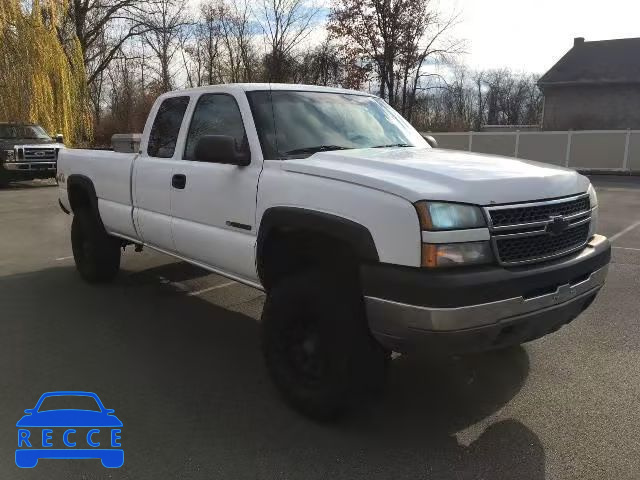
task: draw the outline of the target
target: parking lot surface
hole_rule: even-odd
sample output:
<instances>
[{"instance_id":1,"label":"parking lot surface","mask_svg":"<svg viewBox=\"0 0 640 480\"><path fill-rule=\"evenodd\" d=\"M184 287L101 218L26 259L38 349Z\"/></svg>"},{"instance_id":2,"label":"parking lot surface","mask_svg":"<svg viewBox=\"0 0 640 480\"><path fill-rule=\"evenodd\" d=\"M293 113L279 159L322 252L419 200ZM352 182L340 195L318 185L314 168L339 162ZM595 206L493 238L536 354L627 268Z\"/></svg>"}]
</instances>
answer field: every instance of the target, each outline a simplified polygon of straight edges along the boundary
<instances>
[{"instance_id":1,"label":"parking lot surface","mask_svg":"<svg viewBox=\"0 0 640 480\"><path fill-rule=\"evenodd\" d=\"M117 282L106 287L83 284L74 267L69 240L71 218L58 210L56 189L45 182L17 184L0 190L0 361L3 366L0 391L1 444L0 478L252 479L373 479L635 479L640 478L640 177L593 177L600 199L600 232L614 239L613 259L607 284L592 307L571 324L549 337L503 352L443 359L401 357L392 361L388 389L381 400L335 425L318 425L298 415L281 402L267 378L259 351L258 322L264 297L260 292L148 250L137 254L128 246ZM98 460L41 460L34 469L18 469L14 463L17 435L16 422L45 391L76 390L95 392L122 422L123 468L106 470Z\"/></svg>"}]
</instances>

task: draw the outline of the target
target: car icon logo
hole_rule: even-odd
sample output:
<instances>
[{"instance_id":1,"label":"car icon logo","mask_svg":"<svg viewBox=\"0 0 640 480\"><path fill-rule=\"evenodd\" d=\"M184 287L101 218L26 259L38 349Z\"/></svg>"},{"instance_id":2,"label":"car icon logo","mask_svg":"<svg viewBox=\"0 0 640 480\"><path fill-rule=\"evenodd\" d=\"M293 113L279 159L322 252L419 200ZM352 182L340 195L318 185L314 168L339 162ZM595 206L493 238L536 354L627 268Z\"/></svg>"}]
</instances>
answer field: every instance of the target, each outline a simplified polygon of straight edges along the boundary
<instances>
[{"instance_id":1,"label":"car icon logo","mask_svg":"<svg viewBox=\"0 0 640 480\"><path fill-rule=\"evenodd\" d=\"M105 408L97 395L91 392L73 391L46 392L41 396L34 408L25 410L25 415L17 422L18 432L18 447L15 452L15 464L21 468L34 468L40 459L100 459L103 466L109 468L120 468L124 462L124 453L120 443L122 423L114 414L114 410ZM67 408L70 404L81 408ZM65 408L52 408L61 405Z\"/></svg>"}]
</instances>

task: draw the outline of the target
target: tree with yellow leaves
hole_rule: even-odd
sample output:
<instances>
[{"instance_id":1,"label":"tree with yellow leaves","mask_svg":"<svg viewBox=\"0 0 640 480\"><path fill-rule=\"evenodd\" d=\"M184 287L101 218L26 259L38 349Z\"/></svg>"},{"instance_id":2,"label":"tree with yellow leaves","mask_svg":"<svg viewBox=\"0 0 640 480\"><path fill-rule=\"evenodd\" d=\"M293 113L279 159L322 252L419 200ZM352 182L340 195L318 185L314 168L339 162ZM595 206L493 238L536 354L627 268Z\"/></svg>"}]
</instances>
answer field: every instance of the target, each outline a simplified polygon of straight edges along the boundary
<instances>
[{"instance_id":1,"label":"tree with yellow leaves","mask_svg":"<svg viewBox=\"0 0 640 480\"><path fill-rule=\"evenodd\" d=\"M81 51L76 39L64 48L58 37L56 29L67 7L67 0L34 0L29 10L21 0L0 0L0 121L26 121L40 124L50 133L63 133L69 145L89 142L92 135L92 121L88 101L86 78Z\"/></svg>"}]
</instances>

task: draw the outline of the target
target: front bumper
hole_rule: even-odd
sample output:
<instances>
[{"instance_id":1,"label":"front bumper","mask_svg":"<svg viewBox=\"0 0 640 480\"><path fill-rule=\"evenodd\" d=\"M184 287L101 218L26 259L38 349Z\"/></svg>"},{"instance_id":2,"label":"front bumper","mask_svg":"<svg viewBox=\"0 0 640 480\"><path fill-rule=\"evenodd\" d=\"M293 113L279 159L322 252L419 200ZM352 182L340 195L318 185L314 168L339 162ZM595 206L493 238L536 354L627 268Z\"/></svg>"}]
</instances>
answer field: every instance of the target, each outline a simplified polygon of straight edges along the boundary
<instances>
[{"instance_id":1,"label":"front bumper","mask_svg":"<svg viewBox=\"0 0 640 480\"><path fill-rule=\"evenodd\" d=\"M374 336L386 347L395 351L406 352L418 349L449 353L486 350L526 342L556 330L576 317L591 303L604 283L610 258L610 244L604 236L595 235L582 251L552 262L509 269L496 266L442 271L438 272L379 265L364 266L362 274L367 315L370 328Z\"/></svg>"},{"instance_id":2,"label":"front bumper","mask_svg":"<svg viewBox=\"0 0 640 480\"><path fill-rule=\"evenodd\" d=\"M7 162L3 164L5 170L12 172L36 172L47 171L55 173L56 169L56 164L55 160L50 162Z\"/></svg>"},{"instance_id":3,"label":"front bumper","mask_svg":"<svg viewBox=\"0 0 640 480\"><path fill-rule=\"evenodd\" d=\"M19 162L6 162L0 164L0 181L12 181L29 180L39 178L51 178L56 176L56 171L57 165L56 161L26 162L21 161Z\"/></svg>"}]
</instances>

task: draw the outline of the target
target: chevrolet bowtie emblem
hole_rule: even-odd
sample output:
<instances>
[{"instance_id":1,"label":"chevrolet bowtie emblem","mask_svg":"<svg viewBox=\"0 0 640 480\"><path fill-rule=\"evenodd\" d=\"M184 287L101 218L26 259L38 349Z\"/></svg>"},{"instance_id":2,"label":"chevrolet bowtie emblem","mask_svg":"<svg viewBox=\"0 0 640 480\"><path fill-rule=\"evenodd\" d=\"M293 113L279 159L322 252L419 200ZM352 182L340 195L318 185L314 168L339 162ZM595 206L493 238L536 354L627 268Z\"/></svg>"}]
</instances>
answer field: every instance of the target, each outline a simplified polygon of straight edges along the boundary
<instances>
[{"instance_id":1,"label":"chevrolet bowtie emblem","mask_svg":"<svg viewBox=\"0 0 640 480\"><path fill-rule=\"evenodd\" d=\"M553 236L558 235L565 231L569 227L570 223L561 216L551 216L549 222L546 227L546 231Z\"/></svg>"}]
</instances>

